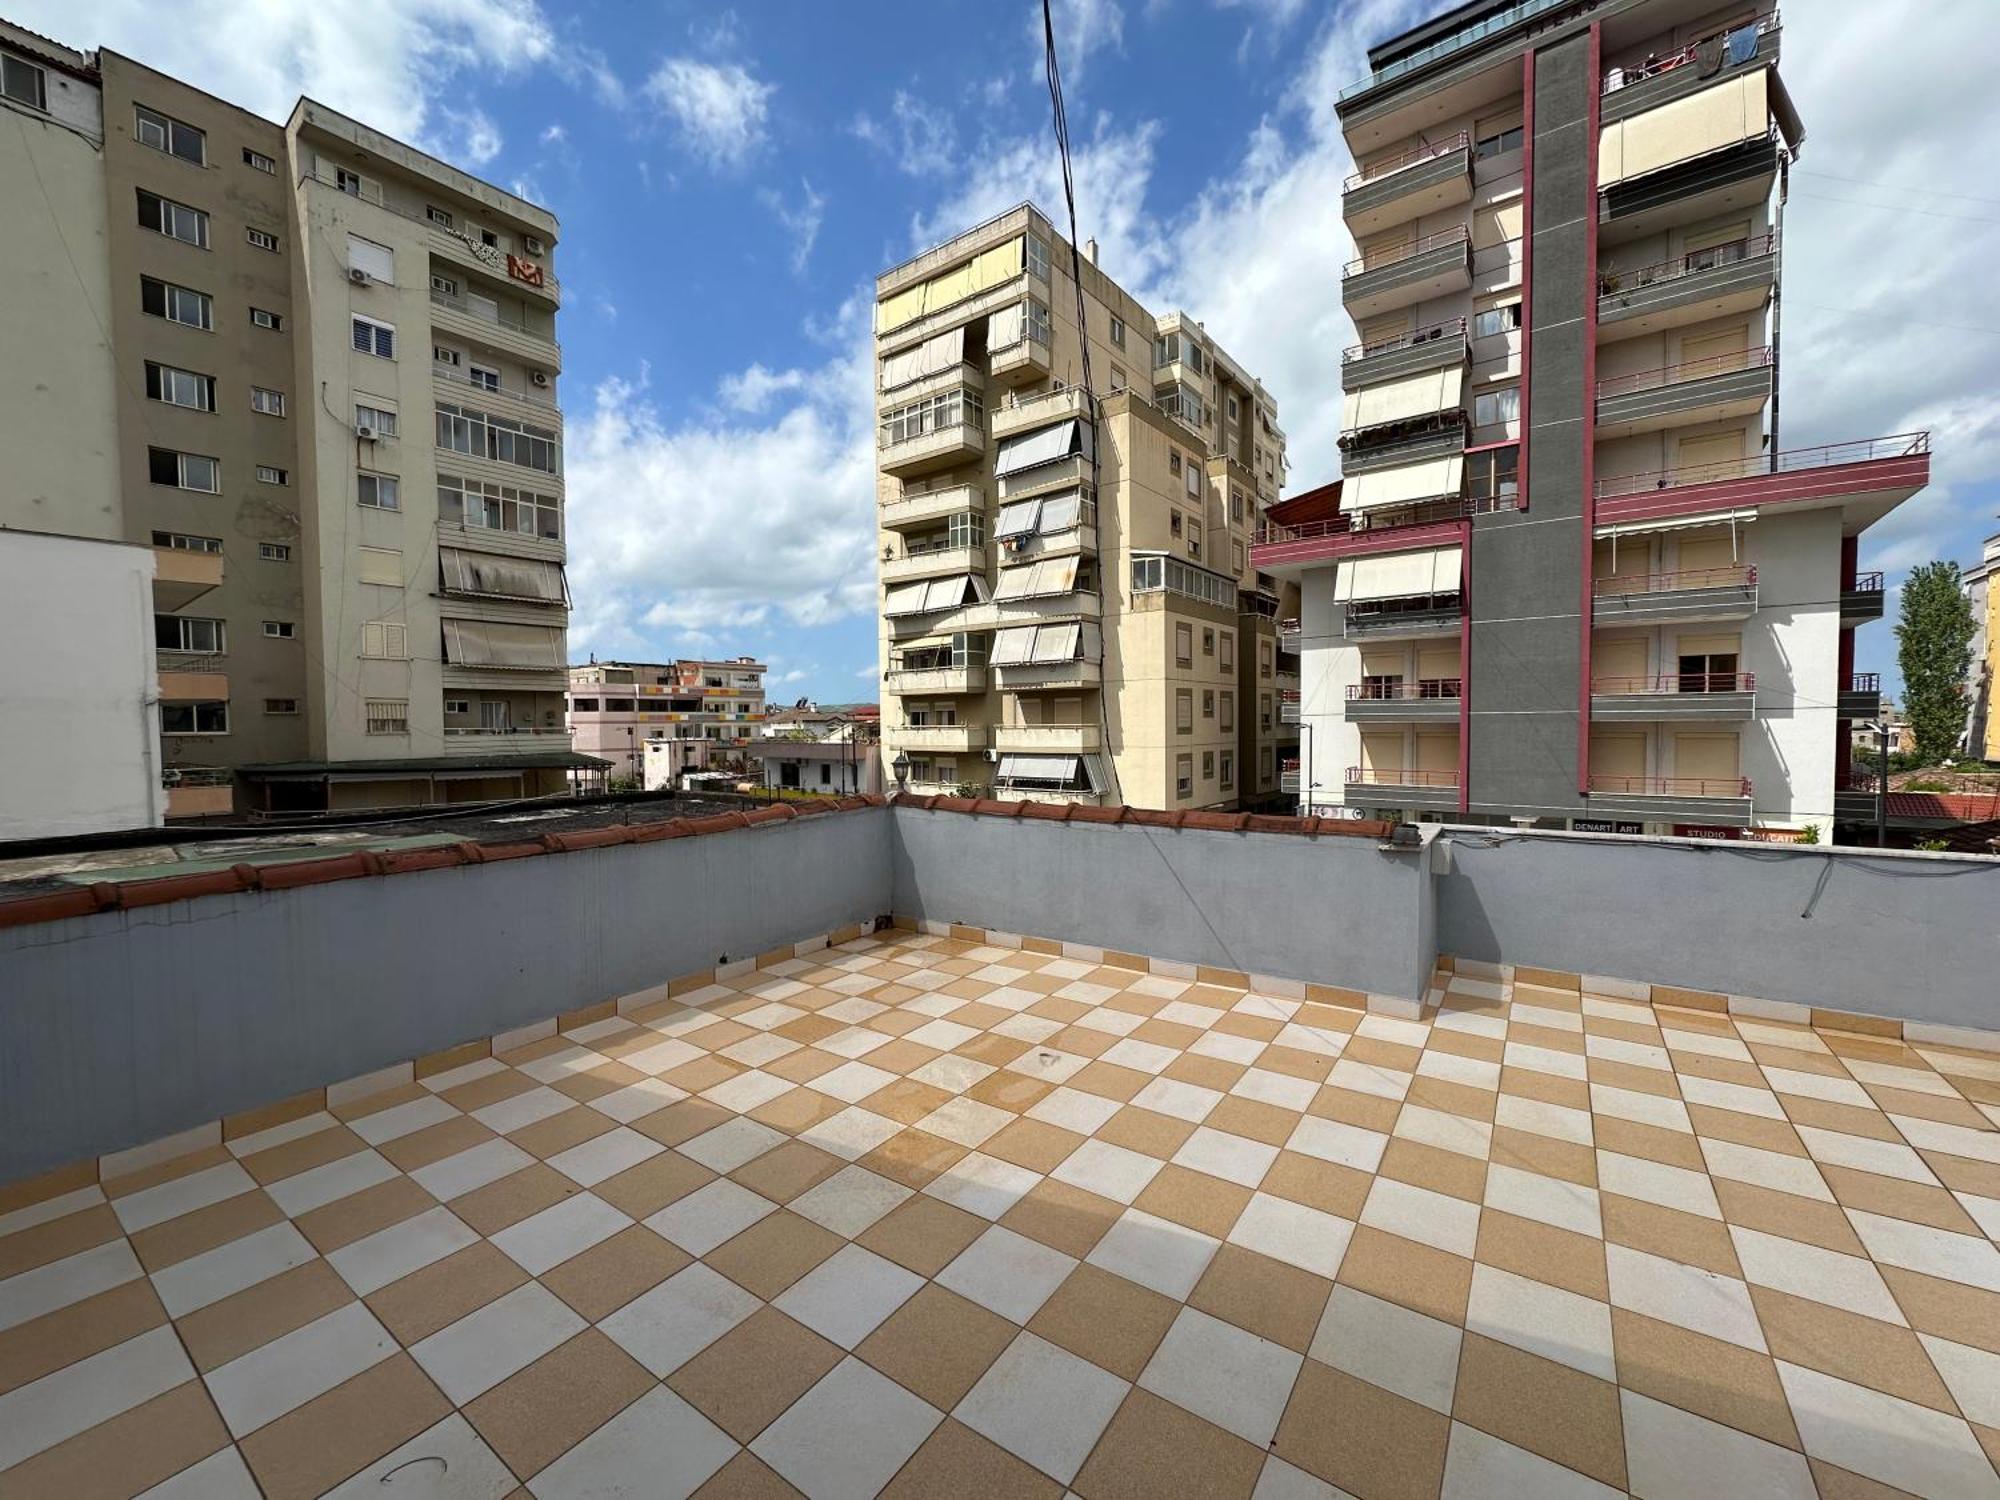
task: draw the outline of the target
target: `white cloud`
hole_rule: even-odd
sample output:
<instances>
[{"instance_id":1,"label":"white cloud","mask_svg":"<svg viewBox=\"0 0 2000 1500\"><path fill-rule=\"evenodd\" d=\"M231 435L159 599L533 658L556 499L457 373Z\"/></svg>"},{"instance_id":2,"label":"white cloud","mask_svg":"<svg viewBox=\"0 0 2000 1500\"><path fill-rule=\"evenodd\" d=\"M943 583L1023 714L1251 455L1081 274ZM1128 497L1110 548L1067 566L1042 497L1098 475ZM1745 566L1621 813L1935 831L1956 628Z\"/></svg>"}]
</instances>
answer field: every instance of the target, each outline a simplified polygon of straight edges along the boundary
<instances>
[{"instance_id":1,"label":"white cloud","mask_svg":"<svg viewBox=\"0 0 2000 1500\"><path fill-rule=\"evenodd\" d=\"M764 189L759 194L760 200L774 215L793 240L791 263L794 273L802 273L810 258L823 218L826 198L814 190L809 180L801 178L801 199L795 204L790 204L774 189Z\"/></svg>"},{"instance_id":2,"label":"white cloud","mask_svg":"<svg viewBox=\"0 0 2000 1500\"><path fill-rule=\"evenodd\" d=\"M1118 0L1054 0L1053 23L1060 67L1066 81L1081 80L1091 55L1100 50L1123 51L1124 34L1124 10ZM1045 37L1045 23L1039 5L1026 7L1035 60L1030 70L1038 77L1042 75Z\"/></svg>"},{"instance_id":3,"label":"white cloud","mask_svg":"<svg viewBox=\"0 0 2000 1500\"><path fill-rule=\"evenodd\" d=\"M810 378L804 370L796 369L773 372L759 362L744 370L725 377L719 387L720 398L729 408L746 413L759 413L765 411L777 395L799 392L805 388Z\"/></svg>"},{"instance_id":4,"label":"white cloud","mask_svg":"<svg viewBox=\"0 0 2000 1500\"><path fill-rule=\"evenodd\" d=\"M451 136L456 144L450 155L452 160L467 163L474 167L484 166L498 156L504 144L500 127L481 109L473 107L462 111L447 112Z\"/></svg>"},{"instance_id":5,"label":"white cloud","mask_svg":"<svg viewBox=\"0 0 2000 1500\"><path fill-rule=\"evenodd\" d=\"M929 105L907 91L900 88L893 94L887 120L879 120L867 113L859 114L850 129L855 136L887 156L904 174L918 177L944 174L957 168L956 129L949 113Z\"/></svg>"},{"instance_id":6,"label":"white cloud","mask_svg":"<svg viewBox=\"0 0 2000 1500\"><path fill-rule=\"evenodd\" d=\"M646 81L644 94L671 117L688 149L714 168L740 169L765 142L770 99L776 86L756 79L741 63L708 62L685 56L665 59Z\"/></svg>"},{"instance_id":7,"label":"white cloud","mask_svg":"<svg viewBox=\"0 0 2000 1500\"><path fill-rule=\"evenodd\" d=\"M552 145L564 143L567 139L567 129L561 122L551 122L540 134L538 138L542 145Z\"/></svg>"}]
</instances>

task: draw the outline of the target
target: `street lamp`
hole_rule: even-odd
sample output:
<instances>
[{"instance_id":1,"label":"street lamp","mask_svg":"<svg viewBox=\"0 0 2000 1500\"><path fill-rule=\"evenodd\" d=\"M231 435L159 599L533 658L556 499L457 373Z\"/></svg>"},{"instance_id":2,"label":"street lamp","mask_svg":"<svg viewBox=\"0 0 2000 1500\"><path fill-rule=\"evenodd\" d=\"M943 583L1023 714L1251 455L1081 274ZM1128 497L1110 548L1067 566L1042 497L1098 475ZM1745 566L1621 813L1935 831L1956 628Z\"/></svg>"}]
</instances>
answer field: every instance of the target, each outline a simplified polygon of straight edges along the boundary
<instances>
[{"instance_id":1,"label":"street lamp","mask_svg":"<svg viewBox=\"0 0 2000 1500\"><path fill-rule=\"evenodd\" d=\"M911 762L906 752L899 750L891 764L899 797L907 791Z\"/></svg>"},{"instance_id":2,"label":"street lamp","mask_svg":"<svg viewBox=\"0 0 2000 1500\"><path fill-rule=\"evenodd\" d=\"M1878 848L1886 846L1886 810L1889 785L1889 749L1892 731L1886 720L1864 722L1863 729L1878 735L1878 780L1876 826Z\"/></svg>"}]
</instances>

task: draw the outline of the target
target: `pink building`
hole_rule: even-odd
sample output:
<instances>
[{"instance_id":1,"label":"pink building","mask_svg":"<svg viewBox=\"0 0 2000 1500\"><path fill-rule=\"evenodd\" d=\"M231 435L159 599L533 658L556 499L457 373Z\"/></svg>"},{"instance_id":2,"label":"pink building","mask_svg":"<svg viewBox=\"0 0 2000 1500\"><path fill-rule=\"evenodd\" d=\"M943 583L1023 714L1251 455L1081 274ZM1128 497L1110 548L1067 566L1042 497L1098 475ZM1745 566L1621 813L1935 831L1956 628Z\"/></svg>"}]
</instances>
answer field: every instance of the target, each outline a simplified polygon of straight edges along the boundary
<instances>
[{"instance_id":1,"label":"pink building","mask_svg":"<svg viewBox=\"0 0 2000 1500\"><path fill-rule=\"evenodd\" d=\"M725 660L679 660L669 663L593 662L569 667L567 715L575 749L610 762L609 778L639 780L643 774L644 747L649 740L675 742L677 767L693 770L737 762L765 719L764 674L768 667L748 656Z\"/></svg>"}]
</instances>

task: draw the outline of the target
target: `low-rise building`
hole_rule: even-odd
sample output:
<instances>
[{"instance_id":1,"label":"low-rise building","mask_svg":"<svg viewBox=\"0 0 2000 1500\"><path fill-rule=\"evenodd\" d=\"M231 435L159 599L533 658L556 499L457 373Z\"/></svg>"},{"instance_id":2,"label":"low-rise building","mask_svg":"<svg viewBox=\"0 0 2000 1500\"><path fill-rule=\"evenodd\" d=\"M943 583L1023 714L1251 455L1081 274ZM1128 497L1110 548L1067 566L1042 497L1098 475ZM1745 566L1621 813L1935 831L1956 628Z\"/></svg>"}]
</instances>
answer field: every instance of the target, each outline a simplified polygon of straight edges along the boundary
<instances>
[{"instance_id":1,"label":"low-rise building","mask_svg":"<svg viewBox=\"0 0 2000 1500\"><path fill-rule=\"evenodd\" d=\"M758 733L765 718L764 676L768 665L746 656L724 660L682 659L661 663L594 660L570 667L566 717L577 751L607 762L610 779L638 783L662 769L669 779L682 771L741 764L744 750ZM647 743L657 741L668 747L659 757L647 754Z\"/></svg>"}]
</instances>

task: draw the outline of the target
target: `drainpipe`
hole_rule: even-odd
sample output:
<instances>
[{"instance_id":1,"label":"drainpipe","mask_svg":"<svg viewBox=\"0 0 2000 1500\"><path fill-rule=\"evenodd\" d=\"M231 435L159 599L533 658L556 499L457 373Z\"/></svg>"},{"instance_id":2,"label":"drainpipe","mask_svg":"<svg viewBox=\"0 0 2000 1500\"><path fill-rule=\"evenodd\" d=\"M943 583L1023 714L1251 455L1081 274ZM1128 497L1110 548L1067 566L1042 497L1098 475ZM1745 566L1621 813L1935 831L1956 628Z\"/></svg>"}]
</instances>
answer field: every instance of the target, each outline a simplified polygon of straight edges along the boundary
<instances>
[{"instance_id":1,"label":"drainpipe","mask_svg":"<svg viewBox=\"0 0 2000 1500\"><path fill-rule=\"evenodd\" d=\"M1771 438L1769 464L1771 472L1776 472L1777 454L1783 450L1780 438L1780 408L1783 365L1781 354L1782 257L1785 245L1783 226L1785 206L1788 198L1790 157L1784 154L1780 161L1780 177L1777 212L1774 230L1777 252L1774 258L1774 277L1770 341L1773 372L1771 403Z\"/></svg>"}]
</instances>

